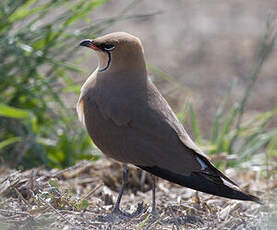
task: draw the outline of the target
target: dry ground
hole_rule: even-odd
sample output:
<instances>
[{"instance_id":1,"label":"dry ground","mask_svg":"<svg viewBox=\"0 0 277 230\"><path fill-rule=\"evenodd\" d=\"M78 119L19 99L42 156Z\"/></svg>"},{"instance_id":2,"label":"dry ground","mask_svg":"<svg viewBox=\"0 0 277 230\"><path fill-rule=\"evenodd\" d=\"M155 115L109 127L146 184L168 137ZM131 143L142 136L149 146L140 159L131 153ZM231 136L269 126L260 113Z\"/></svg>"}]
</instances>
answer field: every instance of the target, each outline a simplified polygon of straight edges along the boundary
<instances>
[{"instance_id":1,"label":"dry ground","mask_svg":"<svg viewBox=\"0 0 277 230\"><path fill-rule=\"evenodd\" d=\"M123 220L118 220L113 223L103 223L98 220L99 216L109 212L116 198L121 179L121 169L120 164L103 159L96 162L81 162L76 166L63 170L54 170L48 171L42 168L38 168L22 172L2 167L0 173L1 186L0 191L1 196L0 215L0 229L12 230L17 229L23 230L38 229L148 229L276 229L277 223L277 204L275 196L277 195L277 181L272 178L267 180L263 179L254 170L239 170L229 169L226 173L238 182L243 189L261 197L266 205L261 206L252 202L243 202L221 198L201 193L196 196L194 191L173 184L160 179L158 183L157 194L159 217L155 218L150 215L151 209L151 203L150 176L147 174L142 184L143 177L140 170L134 168L130 168L128 188L123 198L122 210L131 211L135 209L138 202L143 201L147 210L139 217L129 221Z\"/></svg>"}]
</instances>

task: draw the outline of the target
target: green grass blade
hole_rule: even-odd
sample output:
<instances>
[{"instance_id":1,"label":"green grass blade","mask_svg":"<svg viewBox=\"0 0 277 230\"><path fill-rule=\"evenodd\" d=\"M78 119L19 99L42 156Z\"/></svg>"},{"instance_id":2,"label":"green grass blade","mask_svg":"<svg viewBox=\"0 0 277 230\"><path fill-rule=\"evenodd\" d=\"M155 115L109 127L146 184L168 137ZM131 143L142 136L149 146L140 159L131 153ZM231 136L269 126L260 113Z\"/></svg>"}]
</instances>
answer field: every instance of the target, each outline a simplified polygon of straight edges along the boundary
<instances>
[{"instance_id":1,"label":"green grass blade","mask_svg":"<svg viewBox=\"0 0 277 230\"><path fill-rule=\"evenodd\" d=\"M229 113L224 120L222 127L220 130L219 136L216 142L217 148L217 152L220 153L224 151L226 151L226 139L230 133L232 127L239 108L238 108L237 104L234 104L231 109ZM227 144L228 146L228 143Z\"/></svg>"},{"instance_id":2,"label":"green grass blade","mask_svg":"<svg viewBox=\"0 0 277 230\"><path fill-rule=\"evenodd\" d=\"M247 87L245 91L242 99L240 103L239 111L237 120L236 125L236 129L239 130L246 105L251 92L252 91L255 84L261 71L262 67L264 63L272 52L276 40L277 34L277 32L274 32L273 23L272 17L268 17L266 25L264 37L260 44L259 52L258 53L256 62L253 73L252 74L249 79ZM233 149L233 148L238 137L238 135L234 135L230 143L228 152L232 153Z\"/></svg>"},{"instance_id":3,"label":"green grass blade","mask_svg":"<svg viewBox=\"0 0 277 230\"><path fill-rule=\"evenodd\" d=\"M181 89L188 91L186 92L191 92L191 90L179 82L171 76L167 74L166 73L161 71L152 65L148 63L147 65L147 69L154 74L164 79L170 83L178 87L179 88L183 88Z\"/></svg>"},{"instance_id":4,"label":"green grass blade","mask_svg":"<svg viewBox=\"0 0 277 230\"><path fill-rule=\"evenodd\" d=\"M2 103L0 105L0 115L6 117L10 118L27 119L31 119L33 116L31 112L30 111L21 109L15 108L11 106L6 105Z\"/></svg>"},{"instance_id":5,"label":"green grass blade","mask_svg":"<svg viewBox=\"0 0 277 230\"><path fill-rule=\"evenodd\" d=\"M5 140L0 142L0 150L6 147L7 146L18 142L22 140L21 139L20 137L12 137L10 138L9 138Z\"/></svg>"},{"instance_id":6,"label":"green grass blade","mask_svg":"<svg viewBox=\"0 0 277 230\"><path fill-rule=\"evenodd\" d=\"M192 128L195 140L197 144L200 144L201 140L200 130L199 127L197 119L195 113L194 109L191 103L189 106L189 109L190 113Z\"/></svg>"},{"instance_id":7,"label":"green grass blade","mask_svg":"<svg viewBox=\"0 0 277 230\"><path fill-rule=\"evenodd\" d=\"M217 138L218 138L220 126L220 122L224 113L224 109L226 105L229 101L231 97L233 90L237 84L237 82L238 81L234 80L228 90L222 105L218 107L216 112L215 119L213 123L212 130L212 135L211 139L212 143L215 143Z\"/></svg>"},{"instance_id":8,"label":"green grass blade","mask_svg":"<svg viewBox=\"0 0 277 230\"><path fill-rule=\"evenodd\" d=\"M181 123L184 123L187 113L187 108L188 110L187 106L188 107L187 103L185 103L182 110L177 115L177 117Z\"/></svg>"}]
</instances>

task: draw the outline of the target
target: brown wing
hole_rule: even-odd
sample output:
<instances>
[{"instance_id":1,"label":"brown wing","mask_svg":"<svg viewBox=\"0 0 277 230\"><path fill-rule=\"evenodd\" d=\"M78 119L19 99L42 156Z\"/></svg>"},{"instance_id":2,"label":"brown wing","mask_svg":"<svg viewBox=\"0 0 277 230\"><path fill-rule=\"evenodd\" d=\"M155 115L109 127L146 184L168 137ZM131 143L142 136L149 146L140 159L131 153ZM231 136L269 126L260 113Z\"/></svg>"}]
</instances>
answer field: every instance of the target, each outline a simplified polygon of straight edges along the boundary
<instances>
[{"instance_id":1,"label":"brown wing","mask_svg":"<svg viewBox=\"0 0 277 230\"><path fill-rule=\"evenodd\" d=\"M198 171L208 172L217 176L217 172L201 151L191 140L164 99L150 81L140 89L132 87L122 89L116 88L114 84L106 85L104 90L106 91L95 89L94 92L86 94L84 107L86 124L88 131L95 143L104 153L111 157L120 161L131 163L137 165L151 167L156 166L184 175L190 175L191 172ZM134 89L138 90L132 92Z\"/></svg>"}]
</instances>

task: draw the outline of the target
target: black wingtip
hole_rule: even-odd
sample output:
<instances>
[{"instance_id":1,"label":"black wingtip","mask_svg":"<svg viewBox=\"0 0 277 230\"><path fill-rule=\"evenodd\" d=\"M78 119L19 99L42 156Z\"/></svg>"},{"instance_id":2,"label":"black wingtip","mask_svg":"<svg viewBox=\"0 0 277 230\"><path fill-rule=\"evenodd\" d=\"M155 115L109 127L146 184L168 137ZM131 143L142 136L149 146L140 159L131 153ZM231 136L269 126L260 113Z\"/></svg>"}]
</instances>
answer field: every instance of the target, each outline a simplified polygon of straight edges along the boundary
<instances>
[{"instance_id":1,"label":"black wingtip","mask_svg":"<svg viewBox=\"0 0 277 230\"><path fill-rule=\"evenodd\" d=\"M261 205L265 205L264 204L261 199L255 196L248 194L246 195L248 195L250 199L249 200L257 203Z\"/></svg>"},{"instance_id":2,"label":"black wingtip","mask_svg":"<svg viewBox=\"0 0 277 230\"><path fill-rule=\"evenodd\" d=\"M210 194L219 196L227 198L240 200L251 201L261 204L263 204L259 198L241 191L239 189L235 189L228 186L218 180L216 182L206 178L209 175L203 176L203 174L194 172L190 176L186 176L172 172L168 170L157 167L153 167L137 166L144 170L149 172L157 176L177 184L193 189Z\"/></svg>"}]
</instances>

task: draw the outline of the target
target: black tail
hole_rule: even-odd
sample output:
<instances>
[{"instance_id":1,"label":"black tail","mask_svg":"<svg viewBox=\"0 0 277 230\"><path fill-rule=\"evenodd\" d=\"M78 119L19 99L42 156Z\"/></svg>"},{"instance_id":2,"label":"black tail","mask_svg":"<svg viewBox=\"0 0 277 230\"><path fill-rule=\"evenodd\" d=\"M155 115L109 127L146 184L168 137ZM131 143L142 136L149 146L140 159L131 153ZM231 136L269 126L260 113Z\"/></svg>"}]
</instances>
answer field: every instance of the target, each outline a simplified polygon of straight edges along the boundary
<instances>
[{"instance_id":1,"label":"black tail","mask_svg":"<svg viewBox=\"0 0 277 230\"><path fill-rule=\"evenodd\" d=\"M190 176L186 176L172 172L168 170L157 167L151 167L137 166L142 169L151 173L152 174L172 182L186 187L210 194L228 198L232 199L243 200L253 201L262 204L261 200L259 198L243 192L230 187L224 184L222 180L218 180L214 181L209 179L201 173L193 172Z\"/></svg>"}]
</instances>

